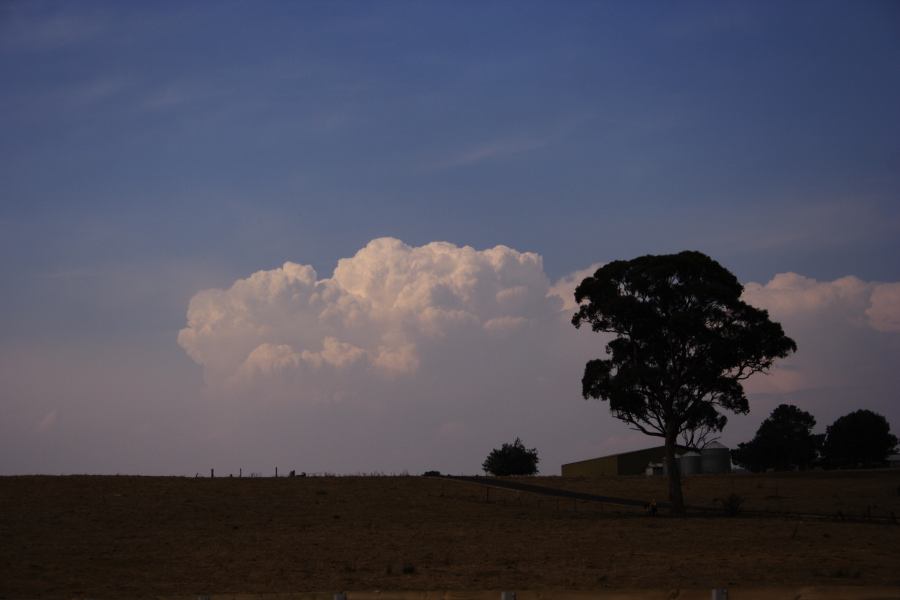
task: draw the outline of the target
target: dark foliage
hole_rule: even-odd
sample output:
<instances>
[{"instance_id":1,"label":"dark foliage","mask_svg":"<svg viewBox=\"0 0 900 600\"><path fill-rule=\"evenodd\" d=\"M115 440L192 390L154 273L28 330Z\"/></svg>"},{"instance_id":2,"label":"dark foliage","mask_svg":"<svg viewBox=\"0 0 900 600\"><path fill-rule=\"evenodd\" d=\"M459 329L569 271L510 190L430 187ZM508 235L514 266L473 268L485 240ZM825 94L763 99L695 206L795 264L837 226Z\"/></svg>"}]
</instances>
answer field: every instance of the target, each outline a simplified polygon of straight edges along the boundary
<instances>
[{"instance_id":1,"label":"dark foliage","mask_svg":"<svg viewBox=\"0 0 900 600\"><path fill-rule=\"evenodd\" d=\"M497 476L518 475L532 475L538 472L537 464L539 460L536 448L527 449L518 437L512 444L504 443L500 449L493 449L483 463L483 470L487 473Z\"/></svg>"},{"instance_id":2,"label":"dark foliage","mask_svg":"<svg viewBox=\"0 0 900 600\"><path fill-rule=\"evenodd\" d=\"M847 468L880 466L885 464L887 457L897 445L898 439L890 433L890 425L882 415L864 409L855 411L839 418L827 428L823 450L823 461L826 466L832 468Z\"/></svg>"},{"instance_id":3,"label":"dark foliage","mask_svg":"<svg viewBox=\"0 0 900 600\"><path fill-rule=\"evenodd\" d=\"M739 444L738 448L732 451L732 458L735 463L755 472L770 470L807 470L815 464L824 436L810 433L816 422L813 416L793 405L781 404L762 423L751 441Z\"/></svg>"},{"instance_id":4,"label":"dark foliage","mask_svg":"<svg viewBox=\"0 0 900 600\"><path fill-rule=\"evenodd\" d=\"M744 501L743 497L734 493L730 493L727 497L720 499L723 511L726 516L736 516L740 513Z\"/></svg>"},{"instance_id":5,"label":"dark foliage","mask_svg":"<svg viewBox=\"0 0 900 600\"><path fill-rule=\"evenodd\" d=\"M670 499L674 512L683 512L680 478L674 458L677 437L697 430L720 431L728 420L719 410L745 414L749 409L741 382L753 374L769 369L775 360L797 350L794 341L785 336L780 324L770 321L767 312L740 301L743 288L732 273L701 252L687 251L671 255L647 256L606 264L580 283L574 295L580 307L571 320L577 328L587 322L595 332L611 333L614 337L606 346L608 358L588 361L582 381L583 396L609 401L612 414L645 434L664 438L667 451Z\"/></svg>"}]
</instances>

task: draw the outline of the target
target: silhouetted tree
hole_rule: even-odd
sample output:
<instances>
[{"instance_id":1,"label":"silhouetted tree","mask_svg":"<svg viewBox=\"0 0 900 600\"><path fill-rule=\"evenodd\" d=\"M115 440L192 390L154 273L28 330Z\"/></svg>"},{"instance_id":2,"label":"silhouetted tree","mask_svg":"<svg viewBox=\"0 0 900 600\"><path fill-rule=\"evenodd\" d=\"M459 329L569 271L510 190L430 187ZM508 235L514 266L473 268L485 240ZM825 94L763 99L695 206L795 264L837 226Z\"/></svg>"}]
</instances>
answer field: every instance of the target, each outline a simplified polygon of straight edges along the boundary
<instances>
[{"instance_id":1,"label":"silhouetted tree","mask_svg":"<svg viewBox=\"0 0 900 600\"><path fill-rule=\"evenodd\" d=\"M680 436L680 445L692 451L702 451L707 445L720 438L718 434L722 429L717 427L717 423L702 423L693 429L687 429L683 431Z\"/></svg>"},{"instance_id":2,"label":"silhouetted tree","mask_svg":"<svg viewBox=\"0 0 900 600\"><path fill-rule=\"evenodd\" d=\"M768 313L740 301L743 287L729 271L701 252L687 251L671 255L648 256L608 263L578 285L574 296L580 307L571 320L576 328L587 322L593 331L613 334L614 338L605 346L608 358L588 361L582 381L583 396L609 401L612 414L640 432L664 438L669 486L669 497L674 513L683 513L683 498L675 454L676 442L681 434L703 428L720 432L728 419L718 410L746 413L750 410L741 382L753 374L767 370L775 360L797 350L794 341L785 336L781 326L768 318Z\"/></svg>"},{"instance_id":3,"label":"silhouetted tree","mask_svg":"<svg viewBox=\"0 0 900 600\"><path fill-rule=\"evenodd\" d=\"M838 468L879 466L885 463L888 455L893 451L899 439L890 433L890 426L885 417L868 410L862 409L850 413L837 419L833 424L827 427L823 452L824 464L829 467Z\"/></svg>"},{"instance_id":4,"label":"silhouetted tree","mask_svg":"<svg viewBox=\"0 0 900 600\"><path fill-rule=\"evenodd\" d=\"M781 404L762 423L751 441L739 444L737 449L732 451L732 458L735 463L755 472L764 471L768 469L780 470L809 469L816 461L824 436L811 433L816 422L813 416L793 405Z\"/></svg>"},{"instance_id":5,"label":"silhouetted tree","mask_svg":"<svg viewBox=\"0 0 900 600\"><path fill-rule=\"evenodd\" d=\"M536 448L527 449L518 437L512 444L504 443L501 448L492 450L482 465L485 472L498 476L515 475L531 475L538 472L537 464L539 460Z\"/></svg>"}]
</instances>

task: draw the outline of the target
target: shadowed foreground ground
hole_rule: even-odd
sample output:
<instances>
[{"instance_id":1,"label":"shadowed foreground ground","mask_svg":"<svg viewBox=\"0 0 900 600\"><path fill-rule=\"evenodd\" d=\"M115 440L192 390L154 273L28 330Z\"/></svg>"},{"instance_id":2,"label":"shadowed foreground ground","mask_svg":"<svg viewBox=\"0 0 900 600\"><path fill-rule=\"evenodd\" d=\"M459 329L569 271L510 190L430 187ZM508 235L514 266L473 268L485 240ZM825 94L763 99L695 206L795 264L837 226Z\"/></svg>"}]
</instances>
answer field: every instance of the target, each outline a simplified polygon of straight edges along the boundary
<instances>
[{"instance_id":1,"label":"shadowed foreground ground","mask_svg":"<svg viewBox=\"0 0 900 600\"><path fill-rule=\"evenodd\" d=\"M487 503L484 489L471 484L419 477L233 479L74 477L0 477L0 598L51 597L194 596L204 594L356 590L559 590L692 589L827 586L900 586L900 526L890 524L771 518L653 518L594 504L576 503L494 489ZM781 508L825 512L900 514L900 471L780 476L776 500L771 476L700 477L688 482L687 500L698 504L744 489L750 505L776 501ZM637 478L578 479L532 478L532 482L573 489L582 488L641 498L661 492L661 482Z\"/></svg>"}]
</instances>

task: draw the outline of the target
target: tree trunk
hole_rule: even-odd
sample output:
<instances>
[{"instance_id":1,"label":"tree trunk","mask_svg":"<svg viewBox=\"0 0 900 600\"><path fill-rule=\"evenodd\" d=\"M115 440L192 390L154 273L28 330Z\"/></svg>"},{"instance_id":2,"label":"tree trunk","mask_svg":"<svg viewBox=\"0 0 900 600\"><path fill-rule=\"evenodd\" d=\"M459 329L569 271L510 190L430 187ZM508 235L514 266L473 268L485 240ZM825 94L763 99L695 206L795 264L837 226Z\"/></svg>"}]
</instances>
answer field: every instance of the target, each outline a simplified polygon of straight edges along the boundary
<instances>
[{"instance_id":1,"label":"tree trunk","mask_svg":"<svg viewBox=\"0 0 900 600\"><path fill-rule=\"evenodd\" d=\"M665 452L666 468L668 476L669 500L671 504L671 513L677 515L683 515L685 512L681 486L681 478L679 466L676 457L676 452L677 432L674 434L668 434L665 438Z\"/></svg>"}]
</instances>

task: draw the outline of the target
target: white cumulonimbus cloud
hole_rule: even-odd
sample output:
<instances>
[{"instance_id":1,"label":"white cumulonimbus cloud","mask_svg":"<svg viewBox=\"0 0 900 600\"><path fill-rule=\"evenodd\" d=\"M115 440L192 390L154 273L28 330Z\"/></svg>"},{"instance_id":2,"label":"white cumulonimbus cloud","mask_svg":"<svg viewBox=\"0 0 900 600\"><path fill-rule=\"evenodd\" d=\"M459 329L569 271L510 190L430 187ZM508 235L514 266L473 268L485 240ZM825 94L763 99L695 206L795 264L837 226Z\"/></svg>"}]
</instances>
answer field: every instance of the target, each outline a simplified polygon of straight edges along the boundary
<instances>
[{"instance_id":1,"label":"white cumulonimbus cloud","mask_svg":"<svg viewBox=\"0 0 900 600\"><path fill-rule=\"evenodd\" d=\"M575 286L599 266L600 262L550 283L539 255L502 246L481 250L438 241L415 248L391 237L373 240L351 257L340 260L330 277L320 278L312 267L290 262L236 281L227 289L202 290L190 300L187 326L179 332L178 343L203 368L212 403L223 407L218 417L234 421L222 438L235 453L259 443L255 432L266 431L270 454L288 448L312 463L338 470L395 465L475 471L490 445L519 436L544 450L545 472L554 473L558 463L655 443L630 432L610 415L607 404L582 400L580 380L586 360L602 356L606 337L571 327ZM900 383L896 367L900 352L900 284L867 282L852 276L821 282L795 273L780 273L764 284L746 283L744 300L768 310L798 344L798 353L778 363L769 376L753 377L747 384L752 414L733 418L723 440L727 443L743 442L776 404L790 401L814 413L823 425L861 405L892 415L889 400Z\"/></svg>"},{"instance_id":2,"label":"white cumulonimbus cloud","mask_svg":"<svg viewBox=\"0 0 900 600\"><path fill-rule=\"evenodd\" d=\"M757 377L748 382L748 391L806 404L806 408L814 412L817 405L824 408L829 419L849 411L853 407L875 408L887 412L892 391L900 381L894 365L900 358L900 319L900 283L867 282L851 275L831 281L820 281L794 273L780 273L765 284L747 283L743 297L747 302L768 310L772 318L782 323L785 330L798 344L798 352L786 360L778 362L769 377Z\"/></svg>"},{"instance_id":3,"label":"white cumulonimbus cloud","mask_svg":"<svg viewBox=\"0 0 900 600\"><path fill-rule=\"evenodd\" d=\"M745 286L743 300L767 310L778 318L791 319L816 319L826 329L840 321L885 332L900 332L900 283L866 282L854 276L847 276L831 281L820 281L794 273L789 272L776 275L767 284L749 283ZM822 322L824 315L830 315L831 323Z\"/></svg>"},{"instance_id":4,"label":"white cumulonimbus cloud","mask_svg":"<svg viewBox=\"0 0 900 600\"><path fill-rule=\"evenodd\" d=\"M500 246L480 251L439 241L413 248L392 237L373 240L351 258L340 259L332 277L320 280L312 267L288 262L279 268L258 272L236 282L227 290L205 290L195 295L190 302L187 327L180 332L178 342L193 359L204 367L210 381L239 385L287 371L304 371L310 378L323 369L362 369L372 374L387 377L408 375L418 370L427 347L450 344L464 334L468 340L503 337L544 321L561 309L562 301L551 294L540 255Z\"/></svg>"}]
</instances>

